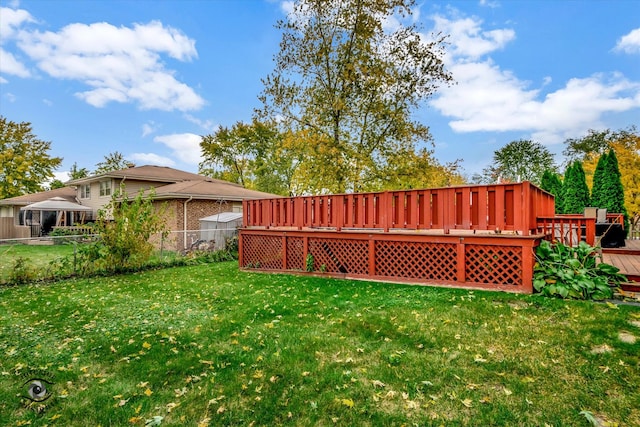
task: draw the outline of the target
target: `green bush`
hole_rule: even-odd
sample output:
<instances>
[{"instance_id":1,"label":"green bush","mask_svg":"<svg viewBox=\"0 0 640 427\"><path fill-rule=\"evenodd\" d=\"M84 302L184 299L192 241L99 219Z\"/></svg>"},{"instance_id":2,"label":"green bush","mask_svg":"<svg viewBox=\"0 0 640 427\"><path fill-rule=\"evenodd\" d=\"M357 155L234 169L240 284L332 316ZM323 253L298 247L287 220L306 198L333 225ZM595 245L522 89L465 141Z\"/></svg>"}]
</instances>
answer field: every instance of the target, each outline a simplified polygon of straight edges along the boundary
<instances>
[{"instance_id":1,"label":"green bush","mask_svg":"<svg viewBox=\"0 0 640 427\"><path fill-rule=\"evenodd\" d=\"M553 244L543 240L536 252L536 264L534 270L533 286L535 290L547 296L576 299L595 300L602 300L612 297L612 288L627 280L624 275L619 274L619 269L606 263L597 263L597 249L582 241L577 247L570 247L561 243Z\"/></svg>"},{"instance_id":2,"label":"green bush","mask_svg":"<svg viewBox=\"0 0 640 427\"><path fill-rule=\"evenodd\" d=\"M23 284L28 282L32 280L35 276L35 271L33 267L30 263L29 259L22 257L17 257L14 261L10 275L9 279L9 283L18 284Z\"/></svg>"}]
</instances>

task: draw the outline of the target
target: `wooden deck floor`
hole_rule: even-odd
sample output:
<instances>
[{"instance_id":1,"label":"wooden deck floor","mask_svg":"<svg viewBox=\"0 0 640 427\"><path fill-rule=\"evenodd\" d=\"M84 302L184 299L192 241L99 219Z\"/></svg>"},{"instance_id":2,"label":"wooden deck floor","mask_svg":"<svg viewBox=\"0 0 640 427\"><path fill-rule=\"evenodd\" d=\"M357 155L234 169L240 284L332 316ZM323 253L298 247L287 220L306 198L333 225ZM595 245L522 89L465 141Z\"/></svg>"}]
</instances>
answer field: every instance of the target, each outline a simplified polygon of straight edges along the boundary
<instances>
[{"instance_id":1,"label":"wooden deck floor","mask_svg":"<svg viewBox=\"0 0 640 427\"><path fill-rule=\"evenodd\" d=\"M619 268L621 273L629 277L630 280L640 282L640 240L627 240L625 248L609 249L603 249L603 261Z\"/></svg>"}]
</instances>

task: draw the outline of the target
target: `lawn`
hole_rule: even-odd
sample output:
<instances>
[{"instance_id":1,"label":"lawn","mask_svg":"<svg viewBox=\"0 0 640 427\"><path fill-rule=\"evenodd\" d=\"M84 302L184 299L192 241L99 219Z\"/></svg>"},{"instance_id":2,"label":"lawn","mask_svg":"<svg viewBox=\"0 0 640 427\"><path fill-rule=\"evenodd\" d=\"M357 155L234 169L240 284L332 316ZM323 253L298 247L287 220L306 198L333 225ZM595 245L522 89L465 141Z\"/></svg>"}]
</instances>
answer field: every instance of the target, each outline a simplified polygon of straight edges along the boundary
<instances>
[{"instance_id":1,"label":"lawn","mask_svg":"<svg viewBox=\"0 0 640 427\"><path fill-rule=\"evenodd\" d=\"M66 245L32 245L17 244L13 245L0 245L0 283L8 279L17 259L22 258L28 260L30 265L36 270L42 270L46 269L51 261L70 255L74 254L74 245L70 244Z\"/></svg>"},{"instance_id":2,"label":"lawn","mask_svg":"<svg viewBox=\"0 0 640 427\"><path fill-rule=\"evenodd\" d=\"M8 282L14 270L17 260L21 259L25 261L24 265L33 277L37 278L50 277L54 275L55 269L60 268L52 263L54 261L59 261L66 257L73 267L73 262L74 252L79 251L84 243L73 244L72 242L58 245L28 245L22 244L0 245L0 285ZM164 251L156 253L151 261L166 260L176 257L176 252Z\"/></svg>"},{"instance_id":3,"label":"lawn","mask_svg":"<svg viewBox=\"0 0 640 427\"><path fill-rule=\"evenodd\" d=\"M62 426L225 425L313 425L324 426L385 425L589 425L589 418L603 425L640 425L640 308L636 306L564 301L523 295L241 272L233 262L159 270L129 275L64 281L52 284L0 288L0 425ZM30 404L25 397L37 377L47 386L47 400Z\"/></svg>"}]
</instances>

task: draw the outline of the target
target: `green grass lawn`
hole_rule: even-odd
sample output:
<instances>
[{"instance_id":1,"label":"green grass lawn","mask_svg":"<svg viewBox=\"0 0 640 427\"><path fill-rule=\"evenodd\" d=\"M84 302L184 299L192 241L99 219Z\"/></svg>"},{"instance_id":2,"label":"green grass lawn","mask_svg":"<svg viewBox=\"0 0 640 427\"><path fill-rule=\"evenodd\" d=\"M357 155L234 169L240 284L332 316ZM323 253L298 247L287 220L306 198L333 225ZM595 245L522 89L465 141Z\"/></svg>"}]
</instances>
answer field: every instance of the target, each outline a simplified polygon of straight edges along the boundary
<instances>
[{"instance_id":1,"label":"green grass lawn","mask_svg":"<svg viewBox=\"0 0 640 427\"><path fill-rule=\"evenodd\" d=\"M74 251L78 250L82 247L83 243L66 243L57 245L30 245L22 244L0 245L0 285L9 281L17 260L21 258L26 261L26 266L35 278L51 277L57 267L51 264L53 260L59 260L68 256L72 264L73 262ZM175 258L177 254L171 251L163 251L161 255L159 252L152 257L151 262Z\"/></svg>"},{"instance_id":2,"label":"green grass lawn","mask_svg":"<svg viewBox=\"0 0 640 427\"><path fill-rule=\"evenodd\" d=\"M14 245L0 245L0 283L7 280L10 277L11 271L17 259L22 258L29 260L30 265L36 270L41 270L46 269L51 261L69 255L73 255L75 247L71 244L65 245L32 245L16 244Z\"/></svg>"},{"instance_id":3,"label":"green grass lawn","mask_svg":"<svg viewBox=\"0 0 640 427\"><path fill-rule=\"evenodd\" d=\"M640 308L498 293L239 272L235 262L143 272L138 274L64 281L53 284L0 288L0 425L36 425L137 426L149 425L236 426L310 425L327 426L475 425L588 426L587 415L610 425L640 425ZM49 400L29 406L24 398L34 377L48 381Z\"/></svg>"}]
</instances>

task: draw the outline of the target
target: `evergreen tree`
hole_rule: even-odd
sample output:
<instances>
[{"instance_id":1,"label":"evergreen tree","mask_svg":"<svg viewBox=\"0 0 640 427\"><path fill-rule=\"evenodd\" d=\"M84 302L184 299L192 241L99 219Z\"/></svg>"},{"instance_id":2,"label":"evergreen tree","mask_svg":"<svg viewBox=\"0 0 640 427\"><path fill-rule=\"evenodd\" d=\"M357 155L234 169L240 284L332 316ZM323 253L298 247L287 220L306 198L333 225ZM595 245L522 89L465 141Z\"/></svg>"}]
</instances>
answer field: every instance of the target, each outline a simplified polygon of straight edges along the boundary
<instances>
[{"instance_id":1,"label":"evergreen tree","mask_svg":"<svg viewBox=\"0 0 640 427\"><path fill-rule=\"evenodd\" d=\"M624 220L625 230L628 230L628 214L625 207L624 189L621 180L621 175L619 168L617 157L614 150L610 150L604 163L603 169L602 190L600 203L599 207L606 208L609 213L620 213L624 214Z\"/></svg>"},{"instance_id":2,"label":"evergreen tree","mask_svg":"<svg viewBox=\"0 0 640 427\"><path fill-rule=\"evenodd\" d=\"M589 191L586 183L586 179L581 162L577 161L569 166L565 174L564 189L564 213L569 214L582 214L585 207L589 206Z\"/></svg>"},{"instance_id":3,"label":"evergreen tree","mask_svg":"<svg viewBox=\"0 0 640 427\"><path fill-rule=\"evenodd\" d=\"M603 201L605 195L603 191L605 191L603 186L604 182L607 178L605 172L605 165L608 159L607 153L605 151L599 158L593 177L593 182L591 196L591 205L595 207L601 208L605 208Z\"/></svg>"},{"instance_id":4,"label":"evergreen tree","mask_svg":"<svg viewBox=\"0 0 640 427\"><path fill-rule=\"evenodd\" d=\"M554 195L555 199L555 214L562 214L564 206L563 187L562 182L558 174L552 171L547 169L545 170L541 179L541 188L546 191Z\"/></svg>"}]
</instances>

